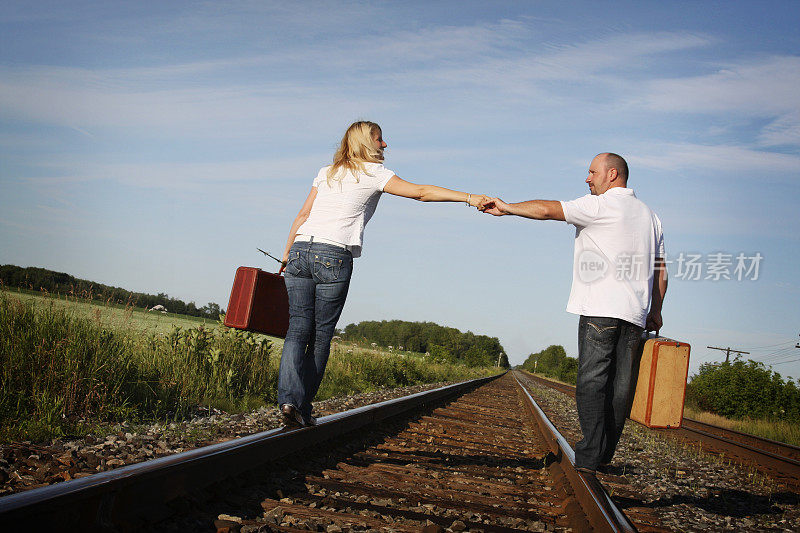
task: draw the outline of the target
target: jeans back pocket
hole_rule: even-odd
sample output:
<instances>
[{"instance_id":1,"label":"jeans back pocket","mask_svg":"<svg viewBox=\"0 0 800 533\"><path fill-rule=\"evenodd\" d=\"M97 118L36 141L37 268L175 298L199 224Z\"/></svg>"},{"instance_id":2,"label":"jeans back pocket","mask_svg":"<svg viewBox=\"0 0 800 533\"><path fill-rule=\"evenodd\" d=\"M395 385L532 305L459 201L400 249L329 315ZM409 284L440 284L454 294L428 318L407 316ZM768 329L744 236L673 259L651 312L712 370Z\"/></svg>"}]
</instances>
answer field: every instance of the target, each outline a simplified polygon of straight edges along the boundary
<instances>
[{"instance_id":1,"label":"jeans back pocket","mask_svg":"<svg viewBox=\"0 0 800 533\"><path fill-rule=\"evenodd\" d=\"M285 269L285 274L292 276L298 276L301 271L300 251L290 251L288 257L287 263Z\"/></svg>"},{"instance_id":2,"label":"jeans back pocket","mask_svg":"<svg viewBox=\"0 0 800 533\"><path fill-rule=\"evenodd\" d=\"M338 281L344 265L344 259L338 257L319 254L314 254L313 273L319 282L333 282Z\"/></svg>"},{"instance_id":3,"label":"jeans back pocket","mask_svg":"<svg viewBox=\"0 0 800 533\"><path fill-rule=\"evenodd\" d=\"M591 319L587 321L586 332L586 339L599 346L615 345L617 341L619 330L619 326L615 319L601 320Z\"/></svg>"}]
</instances>

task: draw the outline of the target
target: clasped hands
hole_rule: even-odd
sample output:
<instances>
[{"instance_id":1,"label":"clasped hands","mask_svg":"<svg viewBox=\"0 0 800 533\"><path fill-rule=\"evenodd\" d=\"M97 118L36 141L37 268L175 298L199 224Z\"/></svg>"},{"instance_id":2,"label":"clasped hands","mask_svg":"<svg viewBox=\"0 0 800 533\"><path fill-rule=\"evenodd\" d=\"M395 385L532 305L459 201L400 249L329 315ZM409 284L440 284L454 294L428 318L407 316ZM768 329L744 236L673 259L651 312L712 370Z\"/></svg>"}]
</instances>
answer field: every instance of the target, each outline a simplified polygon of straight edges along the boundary
<instances>
[{"instance_id":1,"label":"clasped hands","mask_svg":"<svg viewBox=\"0 0 800 533\"><path fill-rule=\"evenodd\" d=\"M473 195L469 205L477 208L479 211L496 216L503 216L511 213L511 206L500 199L496 197L492 197L480 194L478 195Z\"/></svg>"}]
</instances>

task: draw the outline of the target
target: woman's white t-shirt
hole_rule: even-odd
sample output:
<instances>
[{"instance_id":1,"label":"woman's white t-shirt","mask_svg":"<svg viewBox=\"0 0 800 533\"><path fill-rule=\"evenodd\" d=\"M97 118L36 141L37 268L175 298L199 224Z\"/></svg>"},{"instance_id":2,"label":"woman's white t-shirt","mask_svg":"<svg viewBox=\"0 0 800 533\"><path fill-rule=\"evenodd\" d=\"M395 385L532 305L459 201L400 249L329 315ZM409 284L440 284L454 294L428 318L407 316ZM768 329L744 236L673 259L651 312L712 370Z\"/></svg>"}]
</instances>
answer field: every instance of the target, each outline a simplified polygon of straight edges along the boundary
<instances>
[{"instance_id":1,"label":"woman's white t-shirt","mask_svg":"<svg viewBox=\"0 0 800 533\"><path fill-rule=\"evenodd\" d=\"M317 189L317 195L312 206L309 217L298 229L297 233L331 240L350 247L353 257L360 257L362 248L364 227L373 215L386 183L396 174L379 163L364 163L366 172L359 172L355 175L348 170L341 180L335 179L328 185L327 176L328 166L321 168L312 185Z\"/></svg>"}]
</instances>

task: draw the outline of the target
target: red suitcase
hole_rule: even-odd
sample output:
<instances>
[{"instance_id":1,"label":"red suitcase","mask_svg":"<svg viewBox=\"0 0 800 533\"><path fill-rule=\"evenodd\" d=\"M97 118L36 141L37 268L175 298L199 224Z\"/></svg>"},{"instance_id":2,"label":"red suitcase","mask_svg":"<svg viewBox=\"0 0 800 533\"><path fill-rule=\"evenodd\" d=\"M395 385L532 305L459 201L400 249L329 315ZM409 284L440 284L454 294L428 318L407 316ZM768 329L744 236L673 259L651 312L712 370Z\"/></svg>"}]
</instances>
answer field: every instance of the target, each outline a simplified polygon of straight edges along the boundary
<instances>
[{"instance_id":1,"label":"red suitcase","mask_svg":"<svg viewBox=\"0 0 800 533\"><path fill-rule=\"evenodd\" d=\"M225 326L284 338L288 329L289 322L288 297L283 276L252 267L239 267L236 272L233 286L224 322Z\"/></svg>"}]
</instances>

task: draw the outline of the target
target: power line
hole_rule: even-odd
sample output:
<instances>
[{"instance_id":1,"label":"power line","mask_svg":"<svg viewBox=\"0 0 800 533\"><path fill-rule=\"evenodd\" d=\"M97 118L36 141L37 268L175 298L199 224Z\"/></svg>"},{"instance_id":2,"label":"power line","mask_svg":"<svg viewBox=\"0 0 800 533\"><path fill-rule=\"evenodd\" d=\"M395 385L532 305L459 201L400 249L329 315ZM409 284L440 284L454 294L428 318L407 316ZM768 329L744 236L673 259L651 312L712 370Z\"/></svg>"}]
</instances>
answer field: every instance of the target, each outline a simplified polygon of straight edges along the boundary
<instances>
[{"instance_id":1,"label":"power line","mask_svg":"<svg viewBox=\"0 0 800 533\"><path fill-rule=\"evenodd\" d=\"M766 365L779 364L786 362L791 359L791 357L798 355L796 354L791 354L793 355L788 355L781 359L777 359L769 361L761 362L761 363Z\"/></svg>"},{"instance_id":2,"label":"power line","mask_svg":"<svg viewBox=\"0 0 800 533\"><path fill-rule=\"evenodd\" d=\"M786 346L778 349L771 353L759 356L765 361L779 359L788 356L795 355L794 349L800 348L800 343L796 343L795 346Z\"/></svg>"},{"instance_id":3,"label":"power line","mask_svg":"<svg viewBox=\"0 0 800 533\"><path fill-rule=\"evenodd\" d=\"M757 350L765 348L770 348L783 345L786 344L790 344L794 342L796 342L792 340L787 340L774 344L761 346L750 348L752 350Z\"/></svg>"},{"instance_id":4,"label":"power line","mask_svg":"<svg viewBox=\"0 0 800 533\"><path fill-rule=\"evenodd\" d=\"M792 359L794 360L782 361L770 364L775 365L781 364L794 362L799 361L800 361L800 359ZM800 347L799 345L798 347Z\"/></svg>"},{"instance_id":5,"label":"power line","mask_svg":"<svg viewBox=\"0 0 800 533\"><path fill-rule=\"evenodd\" d=\"M788 347L759 357L764 360L768 360L783 357L787 355L794 355L797 353L793 351L797 348L795 347Z\"/></svg>"},{"instance_id":6,"label":"power line","mask_svg":"<svg viewBox=\"0 0 800 533\"><path fill-rule=\"evenodd\" d=\"M794 353L792 348L786 348L780 351L786 352L775 358L778 359L785 357L791 357ZM777 361L770 364L775 365L789 363L800 361L800 359L791 359L783 361ZM800 343L796 343L793 349L800 349Z\"/></svg>"},{"instance_id":7,"label":"power line","mask_svg":"<svg viewBox=\"0 0 800 533\"><path fill-rule=\"evenodd\" d=\"M750 352L731 349L730 347L725 348L721 348L717 347L707 346L707 348L712 349L724 351L726 352L726 358L725 363L729 362L729 357L731 352L737 353L740 354L750 354Z\"/></svg>"}]
</instances>

